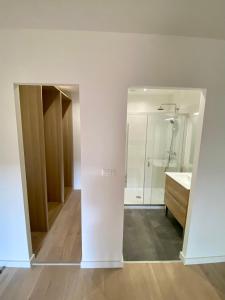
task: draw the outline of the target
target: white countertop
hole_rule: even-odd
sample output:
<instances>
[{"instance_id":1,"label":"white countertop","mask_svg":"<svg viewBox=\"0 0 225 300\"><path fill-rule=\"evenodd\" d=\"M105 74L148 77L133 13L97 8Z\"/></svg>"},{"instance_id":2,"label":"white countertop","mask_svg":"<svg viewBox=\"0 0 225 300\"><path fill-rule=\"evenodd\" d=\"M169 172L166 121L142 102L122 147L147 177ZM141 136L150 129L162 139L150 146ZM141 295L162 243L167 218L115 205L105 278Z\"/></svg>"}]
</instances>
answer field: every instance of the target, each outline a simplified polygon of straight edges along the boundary
<instances>
[{"instance_id":1,"label":"white countertop","mask_svg":"<svg viewBox=\"0 0 225 300\"><path fill-rule=\"evenodd\" d=\"M166 176L167 175L184 187L186 189L190 190L191 186L192 173L188 172L165 172Z\"/></svg>"}]
</instances>

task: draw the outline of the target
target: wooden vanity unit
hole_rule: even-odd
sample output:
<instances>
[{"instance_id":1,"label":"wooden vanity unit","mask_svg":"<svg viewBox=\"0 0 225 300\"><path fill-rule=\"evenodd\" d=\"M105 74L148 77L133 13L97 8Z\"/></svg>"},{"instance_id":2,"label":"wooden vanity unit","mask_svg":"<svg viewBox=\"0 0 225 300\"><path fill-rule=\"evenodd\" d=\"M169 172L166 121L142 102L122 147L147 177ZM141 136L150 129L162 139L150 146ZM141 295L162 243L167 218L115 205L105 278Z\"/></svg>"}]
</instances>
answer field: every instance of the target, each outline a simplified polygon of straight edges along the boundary
<instances>
[{"instance_id":1,"label":"wooden vanity unit","mask_svg":"<svg viewBox=\"0 0 225 300\"><path fill-rule=\"evenodd\" d=\"M185 187L177 181L170 176L166 174L165 195L166 215L169 209L169 211L170 211L180 224L183 228L185 228L187 212L189 200L190 188Z\"/></svg>"}]
</instances>

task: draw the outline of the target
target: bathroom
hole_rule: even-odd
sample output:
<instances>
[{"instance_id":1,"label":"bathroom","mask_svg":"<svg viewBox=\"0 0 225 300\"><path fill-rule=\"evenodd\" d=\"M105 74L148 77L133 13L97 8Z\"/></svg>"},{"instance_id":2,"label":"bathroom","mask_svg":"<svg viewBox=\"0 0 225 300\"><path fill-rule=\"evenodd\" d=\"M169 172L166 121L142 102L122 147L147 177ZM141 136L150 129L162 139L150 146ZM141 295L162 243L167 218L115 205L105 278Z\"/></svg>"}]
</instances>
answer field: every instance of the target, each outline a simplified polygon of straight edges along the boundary
<instances>
[{"instance_id":1,"label":"bathroom","mask_svg":"<svg viewBox=\"0 0 225 300\"><path fill-rule=\"evenodd\" d=\"M126 171L124 201L124 240L123 251L125 261L178 260L182 247L191 181L197 135L201 91L194 89L157 89L136 87L128 89L127 114L126 157Z\"/></svg>"}]
</instances>

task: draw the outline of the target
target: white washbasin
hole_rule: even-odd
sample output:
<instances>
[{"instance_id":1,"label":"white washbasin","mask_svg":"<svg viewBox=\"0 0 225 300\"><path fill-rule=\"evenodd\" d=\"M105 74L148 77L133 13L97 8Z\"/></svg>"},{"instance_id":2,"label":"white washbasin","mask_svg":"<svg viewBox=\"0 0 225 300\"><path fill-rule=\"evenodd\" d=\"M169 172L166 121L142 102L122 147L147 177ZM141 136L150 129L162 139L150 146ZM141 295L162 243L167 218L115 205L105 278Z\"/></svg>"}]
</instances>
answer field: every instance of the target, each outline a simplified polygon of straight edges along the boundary
<instances>
[{"instance_id":1,"label":"white washbasin","mask_svg":"<svg viewBox=\"0 0 225 300\"><path fill-rule=\"evenodd\" d=\"M189 190L190 190L191 186L192 173L188 172L165 172L166 176L167 175L177 182L185 188Z\"/></svg>"}]
</instances>

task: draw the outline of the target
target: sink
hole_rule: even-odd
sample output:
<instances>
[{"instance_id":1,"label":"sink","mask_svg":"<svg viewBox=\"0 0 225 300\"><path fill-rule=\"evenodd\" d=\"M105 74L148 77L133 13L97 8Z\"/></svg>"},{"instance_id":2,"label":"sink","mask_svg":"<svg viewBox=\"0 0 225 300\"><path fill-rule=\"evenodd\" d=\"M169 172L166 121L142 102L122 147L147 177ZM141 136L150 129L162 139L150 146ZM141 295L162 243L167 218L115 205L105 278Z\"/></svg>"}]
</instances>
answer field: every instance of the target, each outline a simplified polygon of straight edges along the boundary
<instances>
[{"instance_id":1,"label":"sink","mask_svg":"<svg viewBox=\"0 0 225 300\"><path fill-rule=\"evenodd\" d=\"M192 173L188 172L165 172L165 174L172 178L174 180L185 188L189 190L190 190L191 186Z\"/></svg>"}]
</instances>

